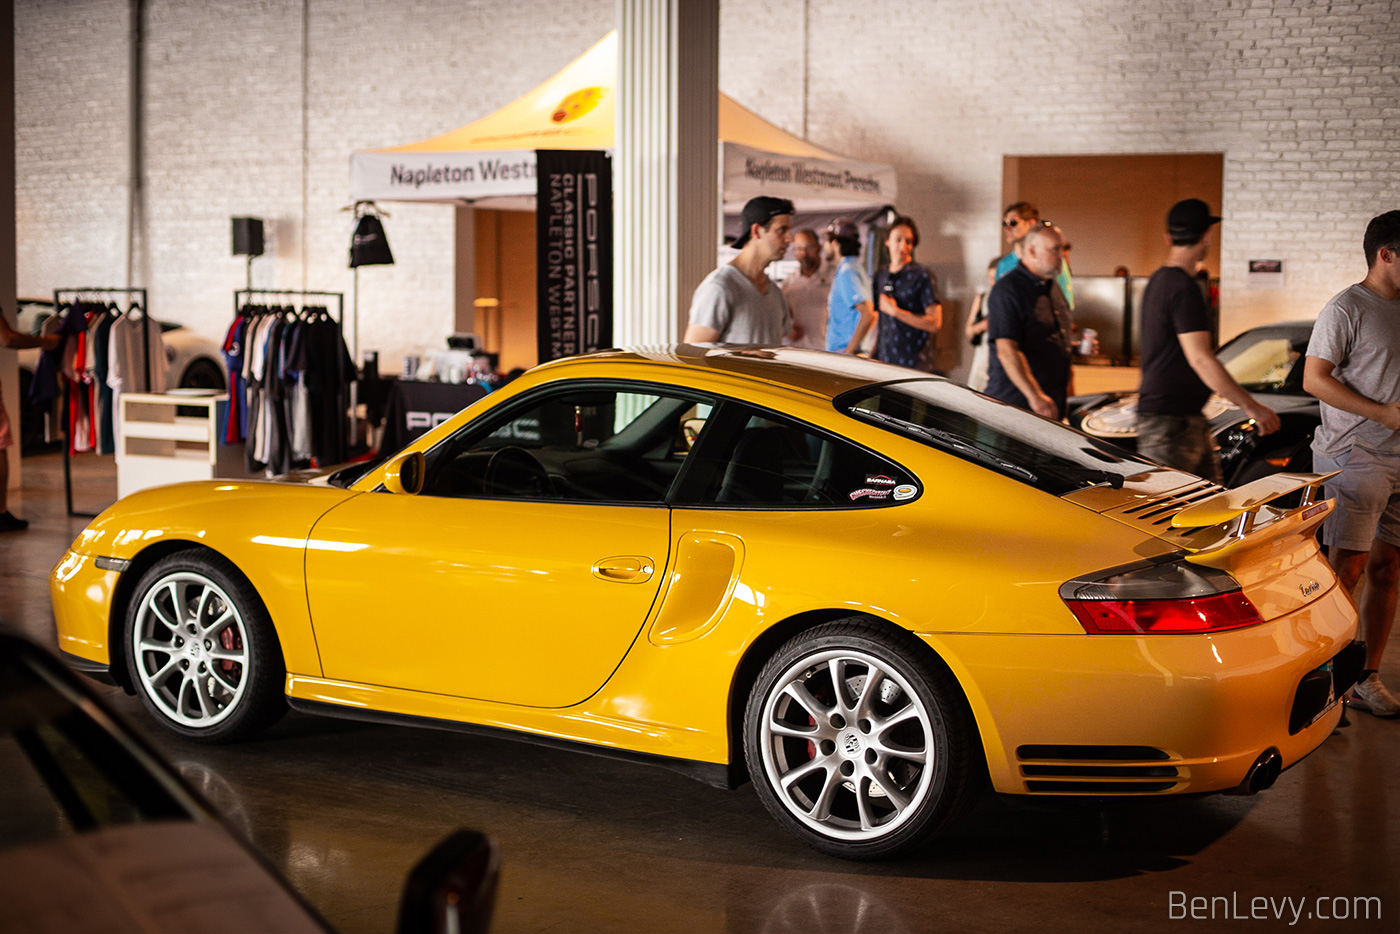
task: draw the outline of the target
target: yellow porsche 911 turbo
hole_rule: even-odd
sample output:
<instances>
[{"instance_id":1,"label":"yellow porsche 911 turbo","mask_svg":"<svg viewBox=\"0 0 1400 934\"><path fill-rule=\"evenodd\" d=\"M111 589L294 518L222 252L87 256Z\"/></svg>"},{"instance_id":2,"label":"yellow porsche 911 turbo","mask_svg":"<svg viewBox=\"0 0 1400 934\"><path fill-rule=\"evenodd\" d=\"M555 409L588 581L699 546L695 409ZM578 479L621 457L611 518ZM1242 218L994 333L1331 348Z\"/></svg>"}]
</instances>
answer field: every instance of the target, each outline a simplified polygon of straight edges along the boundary
<instances>
[{"instance_id":1,"label":"yellow porsche 911 turbo","mask_svg":"<svg viewBox=\"0 0 1400 934\"><path fill-rule=\"evenodd\" d=\"M805 843L842 858L873 859L904 852L946 829L986 781L1003 794L1102 798L1261 790L1324 741L1342 716L1339 700L1361 667L1355 609L1320 554L1313 534L1333 505L1316 497L1323 476L1281 473L1234 491L1138 459L1091 437L932 376L846 356L802 350L685 345L578 357L541 366L447 421L380 466L271 481L209 481L143 491L116 503L83 531L51 576L59 645L77 667L127 687L169 731L197 741L241 740L268 726L286 709L470 731L496 731L659 764L729 788L749 777L776 820Z\"/></svg>"}]
</instances>

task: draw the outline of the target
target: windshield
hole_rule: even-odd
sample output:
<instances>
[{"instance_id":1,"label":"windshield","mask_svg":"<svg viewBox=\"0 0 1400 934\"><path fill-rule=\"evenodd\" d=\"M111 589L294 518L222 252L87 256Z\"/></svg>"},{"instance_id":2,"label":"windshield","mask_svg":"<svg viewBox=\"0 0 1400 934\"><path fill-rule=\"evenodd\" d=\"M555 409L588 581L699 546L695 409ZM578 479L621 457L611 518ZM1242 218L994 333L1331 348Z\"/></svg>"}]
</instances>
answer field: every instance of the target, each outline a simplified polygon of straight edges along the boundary
<instances>
[{"instance_id":1,"label":"windshield","mask_svg":"<svg viewBox=\"0 0 1400 934\"><path fill-rule=\"evenodd\" d=\"M1302 368L1300 361L1306 352L1311 332L1311 325L1279 325L1252 329L1233 339L1218 351L1217 356L1231 376L1246 390L1257 393L1287 393L1298 394L1302 392Z\"/></svg>"},{"instance_id":2,"label":"windshield","mask_svg":"<svg viewBox=\"0 0 1400 934\"><path fill-rule=\"evenodd\" d=\"M1124 479L1151 469L1152 465L1116 447L1075 430L989 398L947 380L913 380L868 387L845 394L836 400L837 407L852 416L913 438L1056 495L1096 485L1121 487Z\"/></svg>"}]
</instances>

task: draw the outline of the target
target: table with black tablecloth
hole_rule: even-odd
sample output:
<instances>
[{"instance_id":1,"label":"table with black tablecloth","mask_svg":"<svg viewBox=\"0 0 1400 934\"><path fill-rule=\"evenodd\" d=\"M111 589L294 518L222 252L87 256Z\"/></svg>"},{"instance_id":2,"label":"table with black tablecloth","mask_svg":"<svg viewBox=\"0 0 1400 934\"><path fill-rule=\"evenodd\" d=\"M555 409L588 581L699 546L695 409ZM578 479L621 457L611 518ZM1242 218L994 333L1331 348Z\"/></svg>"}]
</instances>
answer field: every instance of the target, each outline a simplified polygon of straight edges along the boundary
<instances>
[{"instance_id":1,"label":"table with black tablecloth","mask_svg":"<svg viewBox=\"0 0 1400 934\"><path fill-rule=\"evenodd\" d=\"M385 409L384 427L380 447L381 453L392 454L437 425L453 416L462 409L486 395L487 390L477 383L446 383L427 381L395 380L389 385Z\"/></svg>"}]
</instances>

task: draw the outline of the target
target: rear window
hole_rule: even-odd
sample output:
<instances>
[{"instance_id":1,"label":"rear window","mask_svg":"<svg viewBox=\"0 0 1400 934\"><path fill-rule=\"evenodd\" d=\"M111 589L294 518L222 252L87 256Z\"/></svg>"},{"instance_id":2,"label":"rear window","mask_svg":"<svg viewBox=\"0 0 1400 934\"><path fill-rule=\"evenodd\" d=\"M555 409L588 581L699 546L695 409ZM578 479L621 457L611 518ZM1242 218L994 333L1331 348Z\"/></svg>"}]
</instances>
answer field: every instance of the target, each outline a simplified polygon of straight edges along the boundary
<instances>
[{"instance_id":1,"label":"rear window","mask_svg":"<svg viewBox=\"0 0 1400 934\"><path fill-rule=\"evenodd\" d=\"M1056 495L1098 485L1121 487L1124 479L1151 469L1153 465L1112 445L1078 431L992 399L943 379L924 379L882 384L849 392L834 400L838 409L855 418L921 442Z\"/></svg>"}]
</instances>

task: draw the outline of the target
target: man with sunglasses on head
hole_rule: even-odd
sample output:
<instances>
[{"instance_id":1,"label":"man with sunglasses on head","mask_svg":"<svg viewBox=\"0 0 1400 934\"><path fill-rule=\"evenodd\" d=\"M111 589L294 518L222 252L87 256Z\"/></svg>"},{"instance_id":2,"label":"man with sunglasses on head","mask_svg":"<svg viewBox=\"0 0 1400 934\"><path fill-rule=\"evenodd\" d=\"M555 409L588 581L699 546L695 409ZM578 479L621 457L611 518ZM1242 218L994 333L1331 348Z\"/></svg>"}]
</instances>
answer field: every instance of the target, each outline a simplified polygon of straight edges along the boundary
<instances>
[{"instance_id":1,"label":"man with sunglasses on head","mask_svg":"<svg viewBox=\"0 0 1400 934\"><path fill-rule=\"evenodd\" d=\"M987 299L988 325L986 335L991 347L986 395L1052 419L1063 419L1072 381L1072 323L1064 294L1054 280L1063 263L1063 234L1057 227L1037 223L1022 241L1022 255L1014 269L995 283Z\"/></svg>"},{"instance_id":2,"label":"man with sunglasses on head","mask_svg":"<svg viewBox=\"0 0 1400 934\"><path fill-rule=\"evenodd\" d=\"M792 239L793 203L788 200L759 195L746 203L742 213L743 231L732 245L741 251L734 259L718 268L705 278L695 291L683 340L687 343L716 343L781 345L785 337L797 338L802 335L793 326L792 315L782 291L765 273L768 265L785 254Z\"/></svg>"},{"instance_id":3,"label":"man with sunglasses on head","mask_svg":"<svg viewBox=\"0 0 1400 934\"><path fill-rule=\"evenodd\" d=\"M1009 246L1008 253L997 262L995 278L999 280L1016 267L1022 258L1022 245L1027 234L1042 224L1038 208L1027 201L1017 201L1005 208L1002 221L1003 234ZM1068 264L1068 244L1066 244L1064 257L1055 278L1064 296L1068 308L1072 311L1074 306L1072 278Z\"/></svg>"}]
</instances>

